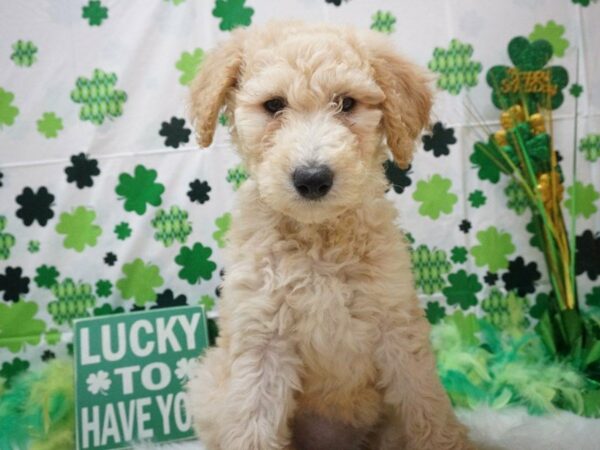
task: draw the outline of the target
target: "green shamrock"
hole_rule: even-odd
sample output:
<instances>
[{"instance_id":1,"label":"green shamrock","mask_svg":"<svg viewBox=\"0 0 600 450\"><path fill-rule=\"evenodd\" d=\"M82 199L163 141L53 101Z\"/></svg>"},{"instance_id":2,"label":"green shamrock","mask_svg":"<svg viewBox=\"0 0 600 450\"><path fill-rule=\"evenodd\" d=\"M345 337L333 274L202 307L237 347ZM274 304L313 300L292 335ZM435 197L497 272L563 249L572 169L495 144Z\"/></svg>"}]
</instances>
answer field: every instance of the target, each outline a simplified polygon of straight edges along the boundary
<instances>
[{"instance_id":1,"label":"green shamrock","mask_svg":"<svg viewBox=\"0 0 600 450\"><path fill-rule=\"evenodd\" d=\"M183 268L178 272L179 278L186 280L192 285L198 283L201 279L210 280L217 266L214 262L209 259L212 254L211 248L205 247L199 243L195 243L192 248L182 247L179 252L174 261Z\"/></svg>"},{"instance_id":2,"label":"green shamrock","mask_svg":"<svg viewBox=\"0 0 600 450\"><path fill-rule=\"evenodd\" d=\"M372 23L370 28L377 31L387 34L390 34L395 31L396 17L392 13L388 11L384 12L384 11L379 10L372 15Z\"/></svg>"},{"instance_id":3,"label":"green shamrock","mask_svg":"<svg viewBox=\"0 0 600 450\"><path fill-rule=\"evenodd\" d=\"M215 221L215 225L217 226L217 230L212 235L216 242L219 248L224 248L226 244L226 235L230 229L232 217L230 213L226 213L219 217Z\"/></svg>"},{"instance_id":4,"label":"green shamrock","mask_svg":"<svg viewBox=\"0 0 600 450\"><path fill-rule=\"evenodd\" d=\"M428 295L438 292L443 288L445 283L443 276L451 270L451 265L447 258L446 254L443 250L435 249L430 249L425 245L420 245L410 253L415 284L422 292Z\"/></svg>"},{"instance_id":5,"label":"green shamrock","mask_svg":"<svg viewBox=\"0 0 600 450\"><path fill-rule=\"evenodd\" d=\"M456 246L451 249L451 260L456 263L462 263L466 262L468 253L466 248L461 246Z\"/></svg>"},{"instance_id":6,"label":"green shamrock","mask_svg":"<svg viewBox=\"0 0 600 450\"><path fill-rule=\"evenodd\" d=\"M193 53L183 52L174 66L182 73L179 79L180 84L185 86L189 85L197 73L200 67L204 57L204 51L200 48L196 48Z\"/></svg>"},{"instance_id":7,"label":"green shamrock","mask_svg":"<svg viewBox=\"0 0 600 450\"><path fill-rule=\"evenodd\" d=\"M71 324L73 320L78 318L89 317L89 309L95 307L96 300L91 284L81 282L77 283L67 277L63 282L55 284L50 288L56 299L48 304L47 308L53 319L58 325L67 324Z\"/></svg>"},{"instance_id":8,"label":"green shamrock","mask_svg":"<svg viewBox=\"0 0 600 450\"><path fill-rule=\"evenodd\" d=\"M441 74L437 81L437 86L453 95L458 95L463 87L469 88L477 85L479 73L481 72L482 66L480 62L472 61L473 48L470 44L462 43L456 39L452 39L448 49L440 48L435 47L432 60L428 64L428 68L434 72Z\"/></svg>"},{"instance_id":9,"label":"green shamrock","mask_svg":"<svg viewBox=\"0 0 600 450\"><path fill-rule=\"evenodd\" d=\"M124 240L131 236L132 230L127 222L120 222L119 224L115 226L114 230L113 230L116 235L118 240Z\"/></svg>"},{"instance_id":10,"label":"green shamrock","mask_svg":"<svg viewBox=\"0 0 600 450\"><path fill-rule=\"evenodd\" d=\"M248 175L245 169L242 164L239 164L234 167L229 169L226 178L226 180L233 185L234 191L238 189L248 177Z\"/></svg>"},{"instance_id":11,"label":"green shamrock","mask_svg":"<svg viewBox=\"0 0 600 450\"><path fill-rule=\"evenodd\" d=\"M600 286L596 286L586 295L585 300L586 298L586 303L588 306L595 307L600 307Z\"/></svg>"},{"instance_id":12,"label":"green shamrock","mask_svg":"<svg viewBox=\"0 0 600 450\"><path fill-rule=\"evenodd\" d=\"M488 84L492 89L492 101L496 107L503 110L524 100L526 108L530 111L536 111L540 108L545 108L549 104L552 109L558 108L564 100L562 89L568 85L568 73L564 67L560 66L545 67L546 63L550 60L553 54L553 47L547 40L541 39L531 42L525 37L519 36L512 39L508 46L508 54L515 67L515 69L506 66L494 66L488 70L486 78ZM528 91L528 73L542 71L548 74L548 84L554 87L555 92L548 92L536 88L534 82ZM504 82L511 84L512 77L511 72L516 69L517 71L520 88L518 92L502 92L502 87ZM525 89L525 93L519 91Z\"/></svg>"},{"instance_id":13,"label":"green shamrock","mask_svg":"<svg viewBox=\"0 0 600 450\"><path fill-rule=\"evenodd\" d=\"M529 40L532 42L542 39L548 41L552 47L553 54L559 57L564 56L565 51L569 45L569 41L563 37L565 31L565 27L556 23L551 19L545 26L541 24L536 24L533 31L529 36Z\"/></svg>"},{"instance_id":14,"label":"green shamrock","mask_svg":"<svg viewBox=\"0 0 600 450\"><path fill-rule=\"evenodd\" d=\"M528 308L528 303L526 299L517 296L515 292L511 291L504 295L498 288L493 288L487 298L482 301L481 306L484 312L487 320L499 329L506 330L518 331L523 329L527 322L526 315Z\"/></svg>"},{"instance_id":15,"label":"green shamrock","mask_svg":"<svg viewBox=\"0 0 600 450\"><path fill-rule=\"evenodd\" d=\"M13 380L19 375L24 372L28 369L30 365L28 361L22 360L17 357L12 360L12 362L3 362L0 371L0 377L5 380L3 388L10 388Z\"/></svg>"},{"instance_id":16,"label":"green shamrock","mask_svg":"<svg viewBox=\"0 0 600 450\"><path fill-rule=\"evenodd\" d=\"M569 88L569 92L573 97L577 98L581 95L583 91L583 87L579 84L578 83L573 83L575 84L572 84L570 90Z\"/></svg>"},{"instance_id":17,"label":"green shamrock","mask_svg":"<svg viewBox=\"0 0 600 450\"><path fill-rule=\"evenodd\" d=\"M600 159L600 134L589 134L581 139L579 143L579 150L584 153L586 159L591 162L595 162L596 160Z\"/></svg>"},{"instance_id":18,"label":"green shamrock","mask_svg":"<svg viewBox=\"0 0 600 450\"><path fill-rule=\"evenodd\" d=\"M34 301L29 302L22 299L20 301L10 304L0 303L0 348L6 348L13 353L21 351L27 344L32 345L38 345L42 335L46 329L46 324L43 320L35 319L38 309L38 304Z\"/></svg>"},{"instance_id":19,"label":"green shamrock","mask_svg":"<svg viewBox=\"0 0 600 450\"><path fill-rule=\"evenodd\" d=\"M413 195L413 199L421 203L419 210L421 215L430 217L432 219L438 219L441 213L449 214L453 211L454 204L458 201L458 197L454 194L448 192L452 184L451 179L443 178L439 174L435 174L427 181L417 181L416 190Z\"/></svg>"},{"instance_id":20,"label":"green shamrock","mask_svg":"<svg viewBox=\"0 0 600 450\"><path fill-rule=\"evenodd\" d=\"M425 311L426 316L428 320L431 324L437 324L446 316L446 312L444 307L437 302L428 302Z\"/></svg>"},{"instance_id":21,"label":"green shamrock","mask_svg":"<svg viewBox=\"0 0 600 450\"><path fill-rule=\"evenodd\" d=\"M163 285L164 281L160 274L158 266L147 263L138 258L132 262L124 265L122 268L125 277L118 280L116 285L124 299L128 299L133 298L136 306L144 306L146 303L155 301L157 296L155 289Z\"/></svg>"},{"instance_id":22,"label":"green shamrock","mask_svg":"<svg viewBox=\"0 0 600 450\"><path fill-rule=\"evenodd\" d=\"M241 26L246 26L250 25L252 16L255 10L250 7L245 7L245 0L216 0L215 7L212 12L213 16L221 19L219 26L220 29L224 31L230 31L235 28Z\"/></svg>"},{"instance_id":23,"label":"green shamrock","mask_svg":"<svg viewBox=\"0 0 600 450\"><path fill-rule=\"evenodd\" d=\"M541 319L545 313L548 309L550 304L550 296L545 293L539 293L536 297L535 304L531 307L529 312L532 318Z\"/></svg>"},{"instance_id":24,"label":"green shamrock","mask_svg":"<svg viewBox=\"0 0 600 450\"><path fill-rule=\"evenodd\" d=\"M469 194L468 200L474 208L478 208L486 203L486 197L482 191L480 190L476 190Z\"/></svg>"},{"instance_id":25,"label":"green shamrock","mask_svg":"<svg viewBox=\"0 0 600 450\"><path fill-rule=\"evenodd\" d=\"M55 345L59 343L61 339L62 333L57 329L49 329L45 334L45 340L48 345Z\"/></svg>"},{"instance_id":26,"label":"green shamrock","mask_svg":"<svg viewBox=\"0 0 600 450\"><path fill-rule=\"evenodd\" d=\"M76 87L70 93L71 99L76 103L82 104L79 116L81 120L90 122L96 125L101 125L106 118L112 119L123 115L123 105L127 99L127 94L123 91L114 89L118 78L115 73L108 73L99 69L95 69L91 79L80 77L76 80Z\"/></svg>"},{"instance_id":27,"label":"green shamrock","mask_svg":"<svg viewBox=\"0 0 600 450\"><path fill-rule=\"evenodd\" d=\"M82 18L87 19L90 26L100 26L103 21L108 18L108 8L103 6L99 0L90 0L87 5L82 8Z\"/></svg>"},{"instance_id":28,"label":"green shamrock","mask_svg":"<svg viewBox=\"0 0 600 450\"><path fill-rule=\"evenodd\" d=\"M573 5L574 4L578 4L582 6L582 7L586 7L590 5L590 1L592 0L572 0Z\"/></svg>"},{"instance_id":29,"label":"green shamrock","mask_svg":"<svg viewBox=\"0 0 600 450\"><path fill-rule=\"evenodd\" d=\"M165 189L164 185L156 182L157 172L152 169L148 169L142 165L135 166L134 176L124 173L120 174L119 179L119 183L115 190L120 197L125 199L124 207L127 212L135 212L140 215L145 214L147 205L158 206L162 203L161 197Z\"/></svg>"},{"instance_id":30,"label":"green shamrock","mask_svg":"<svg viewBox=\"0 0 600 450\"><path fill-rule=\"evenodd\" d=\"M30 240L28 243L28 251L33 254L39 252L40 248L40 241L36 240Z\"/></svg>"},{"instance_id":31,"label":"green shamrock","mask_svg":"<svg viewBox=\"0 0 600 450\"><path fill-rule=\"evenodd\" d=\"M109 280L101 279L96 282L96 295L99 297L109 297L112 293L112 284Z\"/></svg>"},{"instance_id":32,"label":"green shamrock","mask_svg":"<svg viewBox=\"0 0 600 450\"><path fill-rule=\"evenodd\" d=\"M125 311L123 307L117 307L113 308L112 304L106 303L101 306L96 308L94 308L93 313L94 316L104 316L114 314L119 314L124 312Z\"/></svg>"},{"instance_id":33,"label":"green shamrock","mask_svg":"<svg viewBox=\"0 0 600 450\"><path fill-rule=\"evenodd\" d=\"M82 252L86 246L95 246L98 238L102 233L101 227L95 224L96 212L79 205L72 213L61 213L59 222L55 228L58 233L66 236L63 242L64 247L68 249L73 249L78 252Z\"/></svg>"},{"instance_id":34,"label":"green shamrock","mask_svg":"<svg viewBox=\"0 0 600 450\"><path fill-rule=\"evenodd\" d=\"M474 150L469 159L474 166L474 168L478 168L478 177L482 180L487 180L495 184L499 181L501 172L506 172L507 168L503 167L502 170L493 162L495 161L503 162L502 156L499 153L497 146L490 142L476 142L474 146ZM493 156L490 158L490 154Z\"/></svg>"},{"instance_id":35,"label":"green shamrock","mask_svg":"<svg viewBox=\"0 0 600 450\"><path fill-rule=\"evenodd\" d=\"M504 269L508 267L508 261L507 256L513 253L516 249L509 233L503 233L498 231L496 227L492 226L485 230L479 231L476 235L479 244L471 248L471 253L475 259L475 263L477 267L488 266L489 272L496 273L499 269Z\"/></svg>"},{"instance_id":36,"label":"green shamrock","mask_svg":"<svg viewBox=\"0 0 600 450\"><path fill-rule=\"evenodd\" d=\"M600 194L595 190L593 184L584 185L582 182L576 181L575 185L569 186L566 190L570 197L565 202L565 206L571 215L574 213L575 217L582 216L588 219L598 210L594 203L600 198Z\"/></svg>"},{"instance_id":37,"label":"green shamrock","mask_svg":"<svg viewBox=\"0 0 600 450\"><path fill-rule=\"evenodd\" d=\"M15 245L16 241L15 237L11 234L7 233L3 233L5 227L7 222L6 216L0 216L0 260L5 260L9 258L11 252L11 248Z\"/></svg>"},{"instance_id":38,"label":"green shamrock","mask_svg":"<svg viewBox=\"0 0 600 450\"><path fill-rule=\"evenodd\" d=\"M479 320L474 313L465 314L462 310L458 309L451 315L449 315L444 318L444 322L451 324L454 323L456 328L459 332L461 340L461 343L467 346L476 346L481 345L477 336L481 329Z\"/></svg>"},{"instance_id":39,"label":"green shamrock","mask_svg":"<svg viewBox=\"0 0 600 450\"><path fill-rule=\"evenodd\" d=\"M37 61L36 54L38 50L34 43L30 41L26 41L18 40L12 46L13 52L10 57L13 62L18 66L23 67L30 67Z\"/></svg>"},{"instance_id":40,"label":"green shamrock","mask_svg":"<svg viewBox=\"0 0 600 450\"><path fill-rule=\"evenodd\" d=\"M192 231L191 223L188 219L188 212L176 206L172 206L168 212L162 209L159 210L151 222L152 227L156 230L154 236L155 240L163 243L165 247L168 247L176 241L183 244Z\"/></svg>"},{"instance_id":41,"label":"green shamrock","mask_svg":"<svg viewBox=\"0 0 600 450\"><path fill-rule=\"evenodd\" d=\"M52 112L46 112L37 122L37 131L47 138L54 138L58 136L58 132L63 129L63 124L62 119Z\"/></svg>"},{"instance_id":42,"label":"green shamrock","mask_svg":"<svg viewBox=\"0 0 600 450\"><path fill-rule=\"evenodd\" d=\"M203 295L200 300L199 304L204 306L206 312L210 311L214 308L215 302L215 301L211 296L207 295Z\"/></svg>"},{"instance_id":43,"label":"green shamrock","mask_svg":"<svg viewBox=\"0 0 600 450\"><path fill-rule=\"evenodd\" d=\"M514 210L517 215L521 215L525 211L526 211L530 204L527 195L519 183L512 179L511 180L504 190L504 192L507 197L507 208Z\"/></svg>"},{"instance_id":44,"label":"green shamrock","mask_svg":"<svg viewBox=\"0 0 600 450\"><path fill-rule=\"evenodd\" d=\"M223 126L228 126L230 123L228 116L224 113L222 113L219 115L218 122Z\"/></svg>"},{"instance_id":45,"label":"green shamrock","mask_svg":"<svg viewBox=\"0 0 600 450\"><path fill-rule=\"evenodd\" d=\"M462 269L457 272L449 275L447 280L450 282L450 286L444 288L442 292L446 297L449 305L459 304L461 308L465 310L477 304L477 299L476 294L481 291L482 287L478 280L477 275L473 274L469 275Z\"/></svg>"},{"instance_id":46,"label":"green shamrock","mask_svg":"<svg viewBox=\"0 0 600 450\"><path fill-rule=\"evenodd\" d=\"M10 92L6 91L0 86L0 130L3 125L12 125L19 112L19 109L11 104L14 99L14 95Z\"/></svg>"},{"instance_id":47,"label":"green shamrock","mask_svg":"<svg viewBox=\"0 0 600 450\"><path fill-rule=\"evenodd\" d=\"M56 284L57 284L57 279L60 275L55 266L51 266L43 265L36 269L37 274L34 280L38 287L43 288L50 288Z\"/></svg>"}]
</instances>

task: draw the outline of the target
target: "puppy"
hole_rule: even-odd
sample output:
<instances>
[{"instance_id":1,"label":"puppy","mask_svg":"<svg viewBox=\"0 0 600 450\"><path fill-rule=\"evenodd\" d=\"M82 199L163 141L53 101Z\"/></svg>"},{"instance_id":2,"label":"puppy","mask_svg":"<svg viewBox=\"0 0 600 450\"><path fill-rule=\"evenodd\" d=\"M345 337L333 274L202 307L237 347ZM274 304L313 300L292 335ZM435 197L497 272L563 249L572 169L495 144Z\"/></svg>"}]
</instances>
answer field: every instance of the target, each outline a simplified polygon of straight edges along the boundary
<instances>
[{"instance_id":1,"label":"puppy","mask_svg":"<svg viewBox=\"0 0 600 450\"><path fill-rule=\"evenodd\" d=\"M202 147L210 146L219 112L223 105L230 119L232 137L250 177L239 190L227 251L227 269L219 309L220 336L216 347L207 351L187 389L195 428L208 449L243 450L473 449L438 379L428 338L429 328L414 291L409 254L403 236L394 224L396 209L384 196L387 186L382 165L389 149L399 166L409 164L415 140L429 119L431 96L424 74L394 51L385 38L376 33L337 26L272 23L266 26L238 30L222 45L207 56L191 91L191 110Z\"/></svg>"}]
</instances>

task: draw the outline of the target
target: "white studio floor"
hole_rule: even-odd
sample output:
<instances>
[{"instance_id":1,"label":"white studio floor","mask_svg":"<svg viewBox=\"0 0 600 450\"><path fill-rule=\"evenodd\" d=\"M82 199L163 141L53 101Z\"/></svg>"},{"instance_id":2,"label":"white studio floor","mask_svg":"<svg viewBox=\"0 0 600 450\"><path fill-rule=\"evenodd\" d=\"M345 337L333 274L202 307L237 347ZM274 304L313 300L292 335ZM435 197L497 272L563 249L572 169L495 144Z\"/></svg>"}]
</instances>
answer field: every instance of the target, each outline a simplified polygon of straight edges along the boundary
<instances>
[{"instance_id":1,"label":"white studio floor","mask_svg":"<svg viewBox=\"0 0 600 450\"><path fill-rule=\"evenodd\" d=\"M528 415L524 409L518 408L508 408L498 411L484 408L473 411L457 411L459 418L470 428L472 439L480 446L481 450L600 450L600 419L590 419L581 417L574 414L562 411L550 416L536 417ZM204 446L198 441L188 441L188 442L159 446L142 444L135 447L135 450L205 450Z\"/></svg>"}]
</instances>

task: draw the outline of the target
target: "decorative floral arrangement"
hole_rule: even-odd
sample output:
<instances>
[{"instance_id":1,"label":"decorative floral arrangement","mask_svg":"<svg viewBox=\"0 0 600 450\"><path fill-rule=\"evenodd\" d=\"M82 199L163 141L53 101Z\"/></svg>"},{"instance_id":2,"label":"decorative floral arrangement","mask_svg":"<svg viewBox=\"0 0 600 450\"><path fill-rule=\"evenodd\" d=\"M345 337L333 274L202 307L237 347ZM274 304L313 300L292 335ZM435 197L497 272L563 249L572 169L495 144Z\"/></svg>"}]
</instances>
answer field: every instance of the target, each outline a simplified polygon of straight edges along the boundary
<instances>
[{"instance_id":1,"label":"decorative floral arrangement","mask_svg":"<svg viewBox=\"0 0 600 450\"><path fill-rule=\"evenodd\" d=\"M470 160L484 171L488 171L488 180L496 182L501 173L511 177L513 183L520 188L532 213L532 220L526 228L533 235L531 243L542 251L552 289L542 308L535 330L549 355L584 374L588 378L583 398L585 412L595 415L600 408L600 317L582 310L577 288L576 276L583 271L576 260L577 250L575 235L575 211L577 200L576 191L564 207L570 209L571 223L567 225L563 211L564 176L560 163L560 157L554 146L552 111L562 104L564 99L562 91L569 82L567 70L559 66L546 66L553 53L552 44L542 39L531 42L523 37L516 37L508 44L508 52L514 67L494 66L487 73L487 81L492 89L492 103L501 110L500 119L501 128L497 130L486 130L490 138L485 142L477 142ZM576 148L573 152L573 183L576 184Z\"/></svg>"}]
</instances>

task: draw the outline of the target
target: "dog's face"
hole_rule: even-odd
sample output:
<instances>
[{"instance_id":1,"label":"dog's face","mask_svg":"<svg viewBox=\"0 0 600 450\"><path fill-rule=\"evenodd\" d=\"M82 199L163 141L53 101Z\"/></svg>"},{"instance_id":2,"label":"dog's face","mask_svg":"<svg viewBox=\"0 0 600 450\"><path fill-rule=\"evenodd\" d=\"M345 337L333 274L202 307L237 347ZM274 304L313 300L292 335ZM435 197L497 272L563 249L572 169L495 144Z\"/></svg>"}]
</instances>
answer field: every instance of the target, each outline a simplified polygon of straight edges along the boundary
<instances>
[{"instance_id":1,"label":"dog's face","mask_svg":"<svg viewBox=\"0 0 600 450\"><path fill-rule=\"evenodd\" d=\"M192 112L195 116L201 145L206 146L211 142L219 109L225 104L232 123L232 134L248 172L257 184L262 200L273 209L301 222L312 223L331 219L384 191L385 181L382 166L385 157L384 136L397 162L405 166L410 160L414 140L427 121L431 102L425 79L416 68L395 54L384 39L372 32L360 33L345 27L270 24L264 28L240 30L229 41L208 56L192 89Z\"/></svg>"}]
</instances>

